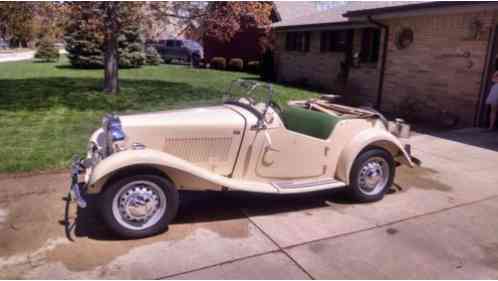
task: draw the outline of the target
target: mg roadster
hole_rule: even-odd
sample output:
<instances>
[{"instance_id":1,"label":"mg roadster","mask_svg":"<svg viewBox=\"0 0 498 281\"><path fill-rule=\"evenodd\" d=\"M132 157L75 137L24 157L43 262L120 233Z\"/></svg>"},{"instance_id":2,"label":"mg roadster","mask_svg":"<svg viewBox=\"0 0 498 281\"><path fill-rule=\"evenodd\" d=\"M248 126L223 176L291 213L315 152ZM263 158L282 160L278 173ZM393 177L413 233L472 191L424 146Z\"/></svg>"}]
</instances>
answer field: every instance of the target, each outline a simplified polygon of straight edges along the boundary
<instances>
[{"instance_id":1,"label":"mg roadster","mask_svg":"<svg viewBox=\"0 0 498 281\"><path fill-rule=\"evenodd\" d=\"M396 166L401 164L413 166L414 162L408 145L403 145L395 135L388 130L388 122L381 114L373 110L344 106L319 98L302 101L292 101L284 107L275 102L271 85L244 80L233 81L221 105L133 115L107 115L103 118L102 127L95 131L90 138L85 159L75 159L72 166L70 194L81 208L87 207L86 194L97 194L99 209L104 220L115 233L126 238L136 238L148 236L164 231L176 215L179 204L179 190L233 190L251 192L281 194L304 193L344 187L355 201L366 202L381 200L393 181Z\"/></svg>"}]
</instances>

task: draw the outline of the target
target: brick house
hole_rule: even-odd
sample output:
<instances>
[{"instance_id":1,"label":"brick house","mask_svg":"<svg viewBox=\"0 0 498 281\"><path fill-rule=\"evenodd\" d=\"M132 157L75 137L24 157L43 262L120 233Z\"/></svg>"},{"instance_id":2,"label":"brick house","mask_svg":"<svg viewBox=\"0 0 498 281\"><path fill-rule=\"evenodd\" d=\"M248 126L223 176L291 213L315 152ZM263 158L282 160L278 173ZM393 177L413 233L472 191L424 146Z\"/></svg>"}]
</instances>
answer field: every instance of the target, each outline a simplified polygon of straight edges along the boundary
<instances>
[{"instance_id":1,"label":"brick house","mask_svg":"<svg viewBox=\"0 0 498 281\"><path fill-rule=\"evenodd\" d=\"M278 80L320 88L327 92L340 93L352 104L369 104L383 111L401 114L420 121L431 121L437 119L447 123L455 123L459 126L483 125L487 120L487 110L484 101L490 86L490 76L496 68L496 27L498 23L498 3L488 2L352 2L318 13L273 24L276 40L275 60Z\"/></svg>"},{"instance_id":2,"label":"brick house","mask_svg":"<svg viewBox=\"0 0 498 281\"><path fill-rule=\"evenodd\" d=\"M262 41L266 40L267 31L265 26L258 26L249 15L241 20L242 29L234 35L234 37L228 42L221 42L217 39L206 36L202 38L206 59L209 60L215 57L224 57L228 59L233 58L241 58L246 62L260 59L263 52L263 46ZM272 8L271 21L274 23L293 18L307 15L318 11L315 3L304 1L289 2L281 1L272 2Z\"/></svg>"}]
</instances>

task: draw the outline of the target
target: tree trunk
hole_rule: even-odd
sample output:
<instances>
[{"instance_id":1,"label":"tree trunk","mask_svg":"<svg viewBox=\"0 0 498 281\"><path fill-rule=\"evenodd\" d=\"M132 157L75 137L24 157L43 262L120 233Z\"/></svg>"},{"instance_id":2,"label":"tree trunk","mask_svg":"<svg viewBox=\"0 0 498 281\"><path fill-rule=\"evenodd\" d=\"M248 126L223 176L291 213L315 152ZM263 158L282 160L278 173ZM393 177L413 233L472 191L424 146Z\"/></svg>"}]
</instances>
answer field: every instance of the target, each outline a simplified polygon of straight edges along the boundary
<instances>
[{"instance_id":1,"label":"tree trunk","mask_svg":"<svg viewBox=\"0 0 498 281\"><path fill-rule=\"evenodd\" d=\"M117 38L111 34L108 36L111 38L106 38L105 43L104 65L105 77L104 88L104 92L110 94L117 94L119 91L119 84L118 61Z\"/></svg>"},{"instance_id":2,"label":"tree trunk","mask_svg":"<svg viewBox=\"0 0 498 281\"><path fill-rule=\"evenodd\" d=\"M104 43L105 47L104 54L104 72L105 70L104 92L110 94L119 94L119 85L118 62L119 59L118 54L118 44L117 35L119 30L118 22L116 21L117 11L119 3L104 3L110 6L107 7L107 23L105 23L105 34Z\"/></svg>"}]
</instances>

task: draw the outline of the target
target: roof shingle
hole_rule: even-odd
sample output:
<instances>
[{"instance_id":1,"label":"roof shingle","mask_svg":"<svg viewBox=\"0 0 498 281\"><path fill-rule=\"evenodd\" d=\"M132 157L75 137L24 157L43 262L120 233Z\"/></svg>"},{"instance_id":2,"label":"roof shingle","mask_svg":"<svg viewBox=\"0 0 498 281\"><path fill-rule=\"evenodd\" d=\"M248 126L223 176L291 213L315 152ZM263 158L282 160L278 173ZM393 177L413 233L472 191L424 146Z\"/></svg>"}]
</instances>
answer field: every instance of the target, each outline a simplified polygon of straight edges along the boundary
<instances>
[{"instance_id":1,"label":"roof shingle","mask_svg":"<svg viewBox=\"0 0 498 281\"><path fill-rule=\"evenodd\" d=\"M341 4L327 10L318 12L310 13L293 17L286 18L282 17L282 21L272 24L272 28L287 27L309 25L319 24L334 23L347 22L348 18L342 16L347 12L368 9L372 9L408 5L409 5L421 2L409 1L353 1ZM288 2L286 9L297 13L300 7L296 6L293 8L292 4L297 2Z\"/></svg>"}]
</instances>

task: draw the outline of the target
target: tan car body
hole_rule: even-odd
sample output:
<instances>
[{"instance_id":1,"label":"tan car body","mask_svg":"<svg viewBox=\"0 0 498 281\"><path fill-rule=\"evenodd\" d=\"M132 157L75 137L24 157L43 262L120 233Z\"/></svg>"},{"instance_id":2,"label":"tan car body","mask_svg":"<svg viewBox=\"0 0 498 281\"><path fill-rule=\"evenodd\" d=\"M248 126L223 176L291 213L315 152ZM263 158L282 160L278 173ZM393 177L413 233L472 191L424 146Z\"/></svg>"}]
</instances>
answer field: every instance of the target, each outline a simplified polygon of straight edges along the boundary
<instances>
[{"instance_id":1,"label":"tan car body","mask_svg":"<svg viewBox=\"0 0 498 281\"><path fill-rule=\"evenodd\" d=\"M340 121L327 139L320 139L292 131L286 129L277 113L270 107L264 118L264 129L257 126L258 120L254 114L243 108L233 105L226 105L125 116L120 117L126 137L124 141L114 144L115 152L86 170L84 181L88 193L99 193L114 174L122 172L126 173L137 167L149 167L162 172L180 189L207 190L218 190L225 189L267 193L295 193L315 191L347 186L352 165L362 150L368 146L380 147L390 152L398 163L413 166L411 157L397 138L388 131L384 123L378 118L351 118ZM104 131L100 128L91 136L90 144L101 150L104 140ZM91 159L96 157L90 149L87 157Z\"/></svg>"}]
</instances>

